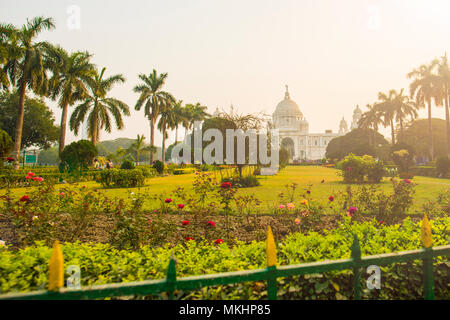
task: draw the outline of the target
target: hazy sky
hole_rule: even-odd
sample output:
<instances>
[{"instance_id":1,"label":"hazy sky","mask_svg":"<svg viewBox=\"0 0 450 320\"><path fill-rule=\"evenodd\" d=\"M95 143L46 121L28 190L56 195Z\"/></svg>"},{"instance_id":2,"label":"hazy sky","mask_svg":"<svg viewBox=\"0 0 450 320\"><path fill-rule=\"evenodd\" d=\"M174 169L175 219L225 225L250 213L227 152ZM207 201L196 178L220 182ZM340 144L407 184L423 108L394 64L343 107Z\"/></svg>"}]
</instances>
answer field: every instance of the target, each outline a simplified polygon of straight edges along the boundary
<instances>
[{"instance_id":1,"label":"hazy sky","mask_svg":"<svg viewBox=\"0 0 450 320\"><path fill-rule=\"evenodd\" d=\"M94 55L93 61L100 67L107 66L107 75L122 73L127 79L126 84L115 86L111 95L126 102L132 110L131 117L125 119L125 129L111 134L102 133L101 140L125 136L133 138L142 133L149 138L149 125L142 112L133 111L137 96L131 89L138 83L138 74L151 72L154 67L159 72L168 72L166 90L186 103L202 102L213 113L216 107L228 109L231 103L242 113L264 112L272 114L277 104L284 96L284 85L289 84L291 96L297 103L310 124L310 133L322 132L326 129L338 130L338 122L344 115L350 125L352 111L357 103L362 107L375 101L379 91L407 88L409 84L406 74L414 68L450 51L450 0L333 0L259 0L255 1L243 0L113 1L15 0L0 2L0 21L21 25L29 18L40 15L54 17L56 24L56 30L43 32L41 38L61 45L70 51L87 50ZM61 113L54 102L49 102L59 123ZM79 9L80 29L76 29L76 12L72 10L74 4ZM443 108L433 110L434 116L444 118ZM68 133L69 142L75 140L72 133ZM425 111L421 111L421 117L426 117ZM172 133L169 144L175 139ZM161 135L156 137L159 144Z\"/></svg>"}]
</instances>

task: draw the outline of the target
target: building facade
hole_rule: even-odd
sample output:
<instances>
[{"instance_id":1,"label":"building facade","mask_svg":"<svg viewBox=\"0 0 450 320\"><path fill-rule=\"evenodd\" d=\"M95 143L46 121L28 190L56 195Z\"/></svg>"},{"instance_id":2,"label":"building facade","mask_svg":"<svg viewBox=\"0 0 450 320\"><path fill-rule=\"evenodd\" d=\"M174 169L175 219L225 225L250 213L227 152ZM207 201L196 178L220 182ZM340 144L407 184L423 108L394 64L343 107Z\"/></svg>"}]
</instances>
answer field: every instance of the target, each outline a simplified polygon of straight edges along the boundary
<instances>
[{"instance_id":1,"label":"building facade","mask_svg":"<svg viewBox=\"0 0 450 320\"><path fill-rule=\"evenodd\" d=\"M287 85L284 99L277 105L275 111L272 116L273 127L279 130L280 142L281 146L289 150L291 161L321 160L325 157L326 150L328 143L334 138L348 133L348 125L343 117L339 124L339 130L335 133L331 130L327 130L323 133L309 133L309 124L295 101L291 100ZM352 124L358 121L355 117L361 114L356 111Z\"/></svg>"}]
</instances>

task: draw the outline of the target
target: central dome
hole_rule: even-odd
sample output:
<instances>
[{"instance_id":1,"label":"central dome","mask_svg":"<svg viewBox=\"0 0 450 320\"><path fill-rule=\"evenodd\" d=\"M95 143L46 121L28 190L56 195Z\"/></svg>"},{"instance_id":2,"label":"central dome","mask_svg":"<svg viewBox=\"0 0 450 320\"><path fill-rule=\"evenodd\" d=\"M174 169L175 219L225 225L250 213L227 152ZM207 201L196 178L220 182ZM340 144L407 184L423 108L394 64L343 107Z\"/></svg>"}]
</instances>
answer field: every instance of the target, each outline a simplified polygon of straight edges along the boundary
<instances>
[{"instance_id":1,"label":"central dome","mask_svg":"<svg viewBox=\"0 0 450 320\"><path fill-rule=\"evenodd\" d=\"M290 97L288 90L288 86L286 84L286 91L284 100L283 100L277 104L274 114L274 116L294 116L298 117L299 116L301 120L304 117L295 101L291 100Z\"/></svg>"}]
</instances>

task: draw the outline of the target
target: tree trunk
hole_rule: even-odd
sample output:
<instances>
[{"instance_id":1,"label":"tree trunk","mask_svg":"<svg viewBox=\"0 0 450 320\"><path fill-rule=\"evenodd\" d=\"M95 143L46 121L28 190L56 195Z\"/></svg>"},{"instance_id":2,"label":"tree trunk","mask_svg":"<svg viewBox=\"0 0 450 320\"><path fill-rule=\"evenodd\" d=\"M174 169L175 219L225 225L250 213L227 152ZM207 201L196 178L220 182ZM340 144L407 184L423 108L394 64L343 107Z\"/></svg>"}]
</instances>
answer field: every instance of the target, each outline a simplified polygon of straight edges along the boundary
<instances>
[{"instance_id":1,"label":"tree trunk","mask_svg":"<svg viewBox=\"0 0 450 320\"><path fill-rule=\"evenodd\" d=\"M165 134L166 130L165 125L164 123L162 134L163 134L162 141L162 161L164 165L165 163L165 139L166 141Z\"/></svg>"},{"instance_id":2,"label":"tree trunk","mask_svg":"<svg viewBox=\"0 0 450 320\"><path fill-rule=\"evenodd\" d=\"M154 145L154 121L153 119L154 118L150 119L150 146L153 147ZM152 150L150 152L150 163L152 166L154 158L153 157L154 154Z\"/></svg>"},{"instance_id":3,"label":"tree trunk","mask_svg":"<svg viewBox=\"0 0 450 320\"><path fill-rule=\"evenodd\" d=\"M16 122L15 141L14 149L13 154L15 161L14 167L16 170L19 169L20 156L21 146L22 134L23 126L24 110L24 106L26 91L26 87L24 82L23 81L19 89L19 100L18 113Z\"/></svg>"},{"instance_id":4,"label":"tree trunk","mask_svg":"<svg viewBox=\"0 0 450 320\"><path fill-rule=\"evenodd\" d=\"M178 141L177 142L178 134L178 125L176 126L175 135L175 145L176 145Z\"/></svg>"},{"instance_id":5,"label":"tree trunk","mask_svg":"<svg viewBox=\"0 0 450 320\"><path fill-rule=\"evenodd\" d=\"M98 134L98 123L99 122L95 121L93 130L92 131L92 135L91 140L94 146L96 146L98 141L97 142Z\"/></svg>"},{"instance_id":6,"label":"tree trunk","mask_svg":"<svg viewBox=\"0 0 450 320\"><path fill-rule=\"evenodd\" d=\"M395 145L395 140L394 127L393 120L390 121L391 127L391 131L392 145Z\"/></svg>"},{"instance_id":7,"label":"tree trunk","mask_svg":"<svg viewBox=\"0 0 450 320\"><path fill-rule=\"evenodd\" d=\"M403 132L403 120L401 117L399 121L400 125L400 134L404 133Z\"/></svg>"},{"instance_id":8,"label":"tree trunk","mask_svg":"<svg viewBox=\"0 0 450 320\"><path fill-rule=\"evenodd\" d=\"M428 102L428 125L429 143L430 161L433 161L434 159L434 150L433 141L432 128L432 124L431 105L431 99L429 99Z\"/></svg>"},{"instance_id":9,"label":"tree trunk","mask_svg":"<svg viewBox=\"0 0 450 320\"><path fill-rule=\"evenodd\" d=\"M65 146L65 138L66 134L67 120L68 104L65 104L62 109L63 109L61 119L61 123L59 145L59 158Z\"/></svg>"},{"instance_id":10,"label":"tree trunk","mask_svg":"<svg viewBox=\"0 0 450 320\"><path fill-rule=\"evenodd\" d=\"M445 100L445 108L446 124L446 128L447 156L450 157L450 136L449 109L449 105L448 88L446 84L444 88Z\"/></svg>"}]
</instances>

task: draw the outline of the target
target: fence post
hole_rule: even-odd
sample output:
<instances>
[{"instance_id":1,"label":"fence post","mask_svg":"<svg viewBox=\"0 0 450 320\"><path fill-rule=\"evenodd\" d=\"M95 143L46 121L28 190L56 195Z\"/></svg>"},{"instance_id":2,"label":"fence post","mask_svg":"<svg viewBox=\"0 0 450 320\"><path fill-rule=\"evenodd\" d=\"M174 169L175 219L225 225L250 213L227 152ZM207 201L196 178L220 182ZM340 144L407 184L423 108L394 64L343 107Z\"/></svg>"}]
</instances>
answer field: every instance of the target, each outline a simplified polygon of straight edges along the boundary
<instances>
[{"instance_id":1,"label":"fence post","mask_svg":"<svg viewBox=\"0 0 450 320\"><path fill-rule=\"evenodd\" d=\"M424 292L424 298L427 300L435 300L434 291L433 263L432 250L432 241L431 226L428 219L426 214L425 214L422 221L421 228L421 238L423 246L425 250L425 256L423 260L423 270Z\"/></svg>"},{"instance_id":2,"label":"fence post","mask_svg":"<svg viewBox=\"0 0 450 320\"><path fill-rule=\"evenodd\" d=\"M360 300L361 298L361 273L360 269L361 263L361 251L359 243L359 241L356 235L354 235L354 238L353 243L351 249L351 257L353 261L353 267L354 279L353 283L354 291L354 300Z\"/></svg>"},{"instance_id":3,"label":"fence post","mask_svg":"<svg viewBox=\"0 0 450 320\"><path fill-rule=\"evenodd\" d=\"M276 247L273 234L270 226L268 226L267 234L266 247L267 263L268 285L268 300L277 300L277 288L276 265L277 261L276 254Z\"/></svg>"},{"instance_id":4,"label":"fence post","mask_svg":"<svg viewBox=\"0 0 450 320\"><path fill-rule=\"evenodd\" d=\"M174 299L174 294L176 279L176 262L174 256L172 255L169 262L167 274L166 279L168 290L169 295L169 299L172 300Z\"/></svg>"}]
</instances>

